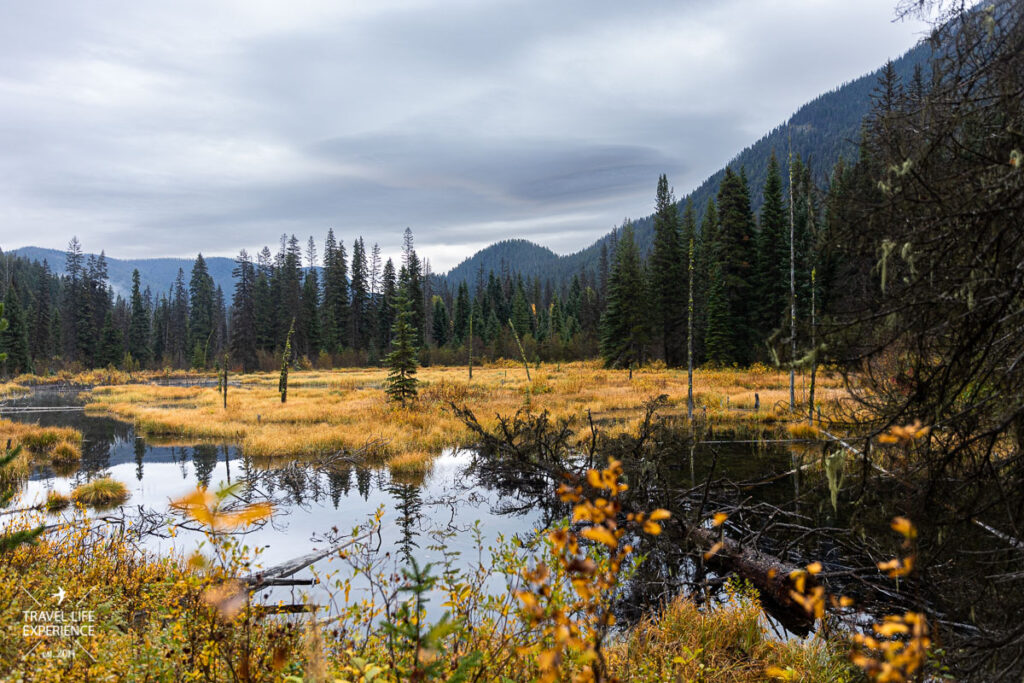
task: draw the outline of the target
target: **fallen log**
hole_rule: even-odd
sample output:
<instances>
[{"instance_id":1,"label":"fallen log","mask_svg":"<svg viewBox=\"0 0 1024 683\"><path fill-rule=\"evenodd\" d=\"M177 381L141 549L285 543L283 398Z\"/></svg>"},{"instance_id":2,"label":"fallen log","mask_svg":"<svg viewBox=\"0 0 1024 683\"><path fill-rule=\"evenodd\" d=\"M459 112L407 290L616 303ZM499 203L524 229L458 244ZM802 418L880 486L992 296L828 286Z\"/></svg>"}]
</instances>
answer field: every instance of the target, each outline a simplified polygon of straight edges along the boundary
<instances>
[{"instance_id":1,"label":"fallen log","mask_svg":"<svg viewBox=\"0 0 1024 683\"><path fill-rule=\"evenodd\" d=\"M749 580L758 591L764 606L787 630L800 635L806 635L814 625L814 618L804 607L793 600L790 592L795 589L789 576L802 568L722 536L718 530L701 527L694 527L689 530L688 537L708 552L721 542L721 546L714 554L704 560L706 566L722 572L731 572Z\"/></svg>"},{"instance_id":2,"label":"fallen log","mask_svg":"<svg viewBox=\"0 0 1024 683\"><path fill-rule=\"evenodd\" d=\"M314 604L285 604L281 605L254 605L253 608L254 615L257 619L272 615L287 614L315 614L317 610L323 609L323 606Z\"/></svg>"},{"instance_id":3,"label":"fallen log","mask_svg":"<svg viewBox=\"0 0 1024 683\"><path fill-rule=\"evenodd\" d=\"M242 581L248 584L250 590L255 590L261 587L276 585L288 585L279 582L320 560L340 551L362 540L370 537L375 532L371 531L365 534L331 546L326 549L309 553L245 577Z\"/></svg>"}]
</instances>

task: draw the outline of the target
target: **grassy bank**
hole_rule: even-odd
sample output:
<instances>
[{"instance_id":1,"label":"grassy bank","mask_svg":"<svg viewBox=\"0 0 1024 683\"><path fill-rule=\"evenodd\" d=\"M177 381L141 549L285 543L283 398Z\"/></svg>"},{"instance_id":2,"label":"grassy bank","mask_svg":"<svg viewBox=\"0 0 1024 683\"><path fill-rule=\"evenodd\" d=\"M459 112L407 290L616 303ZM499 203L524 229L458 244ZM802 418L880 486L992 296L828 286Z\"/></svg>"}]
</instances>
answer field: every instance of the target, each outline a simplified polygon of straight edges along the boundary
<instances>
[{"instance_id":1,"label":"grassy bank","mask_svg":"<svg viewBox=\"0 0 1024 683\"><path fill-rule=\"evenodd\" d=\"M629 428L646 399L665 393L670 405L662 414L685 414L687 390L686 371L645 369L633 372L605 370L595 363L574 363L531 368L532 381L527 381L522 365L490 366L474 369L473 381L468 380L465 368L433 367L420 369L420 399L405 410L387 402L383 389L387 371L380 369L292 372L289 381L288 403L281 404L277 389L278 375L265 373L231 377L241 385L229 387L227 409L215 387L177 387L135 384L99 387L90 392L86 411L133 421L145 435L178 438L213 439L239 443L245 453L256 456L303 455L364 448L368 456L413 470L448 447L464 445L470 434L449 409L449 402L468 405L486 426L494 423L496 414L510 415L520 408L549 411L553 417L574 417L591 412L595 420L612 422L611 430ZM793 420L788 408L788 374L763 368L746 369L700 370L695 374L695 398L699 417L722 423L755 425ZM838 380L820 377L818 397L824 404L839 397Z\"/></svg>"}]
</instances>

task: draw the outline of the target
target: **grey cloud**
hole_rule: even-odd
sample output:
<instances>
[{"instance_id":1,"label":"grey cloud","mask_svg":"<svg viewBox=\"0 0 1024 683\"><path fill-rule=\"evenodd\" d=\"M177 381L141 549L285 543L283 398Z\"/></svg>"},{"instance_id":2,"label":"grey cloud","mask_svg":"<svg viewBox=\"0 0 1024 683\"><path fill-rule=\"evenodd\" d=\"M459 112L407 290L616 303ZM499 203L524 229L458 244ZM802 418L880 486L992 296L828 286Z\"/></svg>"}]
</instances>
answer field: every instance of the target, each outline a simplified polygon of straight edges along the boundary
<instances>
[{"instance_id":1,"label":"grey cloud","mask_svg":"<svg viewBox=\"0 0 1024 683\"><path fill-rule=\"evenodd\" d=\"M891 0L765 3L730 0L715 3L671 2L429 0L348 4L317 0L278 4L180 2L156 5L117 0L93 3L56 1L8 4L0 31L0 149L0 247L64 245L76 233L88 248L125 256L225 254L275 243L280 232L322 236L329 226L350 237L359 234L396 250L403 227L412 226L425 253L438 244L436 268L450 267L483 243L520 235L563 252L577 251L626 217L650 213L657 174L667 173L680 196L808 99L911 45L918 27L890 25Z\"/></svg>"}]
</instances>

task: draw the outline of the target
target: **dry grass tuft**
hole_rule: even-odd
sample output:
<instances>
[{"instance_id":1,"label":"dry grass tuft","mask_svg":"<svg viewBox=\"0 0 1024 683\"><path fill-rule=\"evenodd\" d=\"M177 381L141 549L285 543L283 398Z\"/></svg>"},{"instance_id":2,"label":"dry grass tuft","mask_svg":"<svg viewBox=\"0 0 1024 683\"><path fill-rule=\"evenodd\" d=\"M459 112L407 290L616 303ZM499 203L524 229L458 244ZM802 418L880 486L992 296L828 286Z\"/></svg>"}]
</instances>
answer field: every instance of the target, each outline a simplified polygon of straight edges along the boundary
<instances>
[{"instance_id":1,"label":"dry grass tuft","mask_svg":"<svg viewBox=\"0 0 1024 683\"><path fill-rule=\"evenodd\" d=\"M82 453L79 445L69 441L62 440L55 445L50 454L53 463L60 465L61 464L75 463L81 460Z\"/></svg>"},{"instance_id":2,"label":"dry grass tuft","mask_svg":"<svg viewBox=\"0 0 1024 683\"><path fill-rule=\"evenodd\" d=\"M787 425L787 431L792 438L797 439L818 439L821 435L820 430L816 426L803 422Z\"/></svg>"},{"instance_id":3,"label":"dry grass tuft","mask_svg":"<svg viewBox=\"0 0 1024 683\"><path fill-rule=\"evenodd\" d=\"M778 679L770 671L786 672L785 680L802 681L845 681L860 680L853 668L835 645L819 640L803 643L799 641L780 641L768 635L762 622L762 612L753 595L740 591L726 605L700 608L695 602L682 596L675 598L659 613L648 616L627 631L622 639L611 647L608 654L612 672L624 680L652 682L669 681L715 681L749 683Z\"/></svg>"},{"instance_id":4,"label":"dry grass tuft","mask_svg":"<svg viewBox=\"0 0 1024 683\"><path fill-rule=\"evenodd\" d=\"M118 506L126 501L129 497L129 493L124 484L109 477L104 477L76 487L72 493L72 498L75 502L98 509L104 509Z\"/></svg>"},{"instance_id":5,"label":"dry grass tuft","mask_svg":"<svg viewBox=\"0 0 1024 683\"><path fill-rule=\"evenodd\" d=\"M46 512L55 513L67 508L71 503L71 498L68 496L59 492L54 491L50 491L43 506Z\"/></svg>"}]
</instances>

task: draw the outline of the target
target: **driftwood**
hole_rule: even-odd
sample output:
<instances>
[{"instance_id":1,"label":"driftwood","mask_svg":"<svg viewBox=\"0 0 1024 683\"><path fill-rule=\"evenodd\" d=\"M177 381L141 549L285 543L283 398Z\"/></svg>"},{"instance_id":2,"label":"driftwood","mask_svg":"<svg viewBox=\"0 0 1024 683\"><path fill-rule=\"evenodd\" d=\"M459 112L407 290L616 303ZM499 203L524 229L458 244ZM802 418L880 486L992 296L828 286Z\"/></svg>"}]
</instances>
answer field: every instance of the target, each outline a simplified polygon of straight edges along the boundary
<instances>
[{"instance_id":1,"label":"driftwood","mask_svg":"<svg viewBox=\"0 0 1024 683\"><path fill-rule=\"evenodd\" d=\"M289 577L320 560L327 557L371 536L374 532L372 531L362 535L331 546L323 550L309 553L251 575L241 580L248 584L250 590L273 585L298 585L293 582L301 580L288 580Z\"/></svg>"},{"instance_id":2,"label":"driftwood","mask_svg":"<svg viewBox=\"0 0 1024 683\"><path fill-rule=\"evenodd\" d=\"M311 604L286 604L282 605L253 605L254 616L258 619L269 615L288 614L314 614L317 610L325 608L321 605Z\"/></svg>"}]
</instances>

